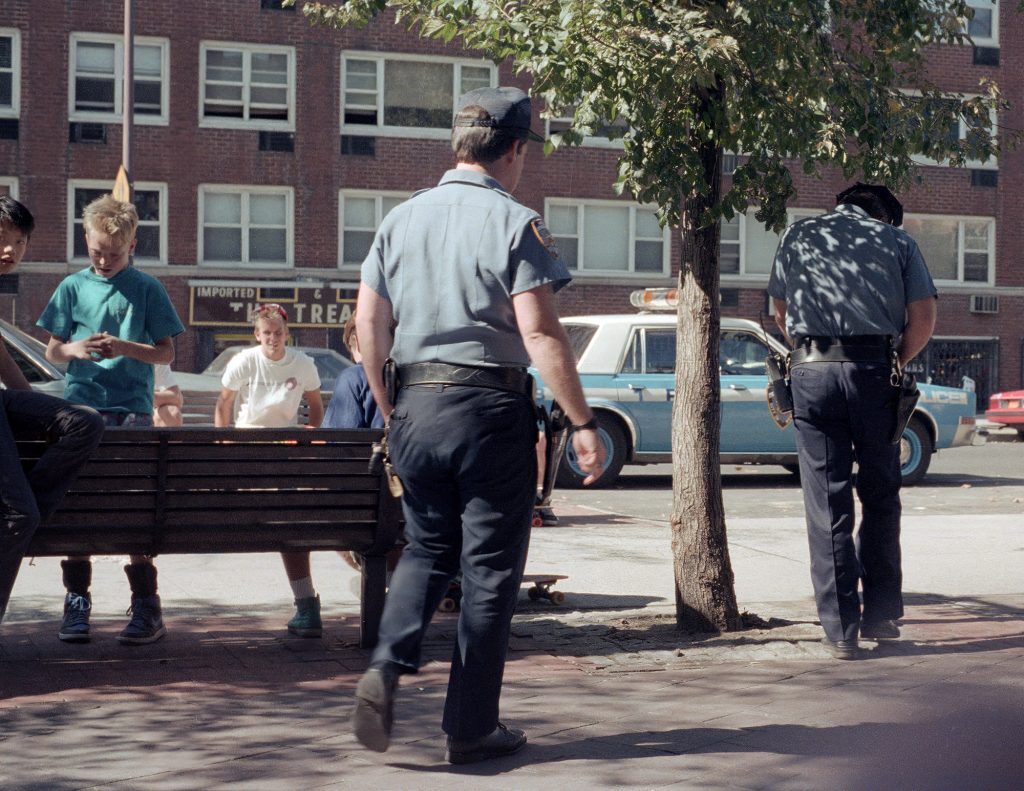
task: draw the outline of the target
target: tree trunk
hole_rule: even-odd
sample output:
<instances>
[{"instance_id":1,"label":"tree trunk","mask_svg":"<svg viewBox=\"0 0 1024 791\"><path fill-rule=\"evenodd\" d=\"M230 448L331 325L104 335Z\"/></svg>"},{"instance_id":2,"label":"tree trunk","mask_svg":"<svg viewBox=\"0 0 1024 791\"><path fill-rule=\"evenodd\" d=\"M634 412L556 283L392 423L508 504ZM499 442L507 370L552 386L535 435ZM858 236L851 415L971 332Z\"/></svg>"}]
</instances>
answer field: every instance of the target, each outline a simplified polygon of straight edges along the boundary
<instances>
[{"instance_id":1,"label":"tree trunk","mask_svg":"<svg viewBox=\"0 0 1024 791\"><path fill-rule=\"evenodd\" d=\"M728 551L720 470L720 404L719 343L720 317L718 265L719 223L698 227L707 209L718 201L720 189L721 150L701 141L693 141L701 156L710 189L707 194L692 193L685 198L682 225L682 257L679 277L676 368L676 393L673 406L673 509L671 520L676 598L677 625L689 631L707 632L736 629L741 626L734 589L734 580Z\"/></svg>"}]
</instances>

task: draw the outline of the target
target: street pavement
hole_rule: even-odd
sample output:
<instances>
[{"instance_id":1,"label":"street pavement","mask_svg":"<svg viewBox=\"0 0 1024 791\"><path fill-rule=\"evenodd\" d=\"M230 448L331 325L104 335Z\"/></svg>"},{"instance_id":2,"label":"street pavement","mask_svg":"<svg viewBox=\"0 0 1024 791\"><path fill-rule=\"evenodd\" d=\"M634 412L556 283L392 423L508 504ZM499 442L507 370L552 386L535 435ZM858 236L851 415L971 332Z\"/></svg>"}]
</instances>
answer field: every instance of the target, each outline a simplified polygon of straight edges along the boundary
<instances>
[{"instance_id":1,"label":"street pavement","mask_svg":"<svg viewBox=\"0 0 1024 791\"><path fill-rule=\"evenodd\" d=\"M905 515L903 537L907 611L900 642L866 643L862 661L837 662L822 647L812 599L802 515L727 519L738 602L752 628L716 636L688 635L676 630L669 525L586 503L570 493L555 492L560 526L534 530L527 572L567 574L555 587L567 595L561 607L522 596L514 624L502 702L503 720L528 732L530 744L517 756L464 767L444 764L440 717L456 615L437 615L426 642L422 672L402 679L391 750L382 755L362 750L350 732L353 690L368 658L359 647L352 571L333 553L314 555L314 577L324 602L325 634L321 640L289 638L283 628L292 607L281 563L274 555L168 556L158 559L168 636L154 645L126 648L116 643L129 593L119 557L96 559L92 644L64 645L56 637L62 596L58 559L42 558L24 566L0 635L0 789L593 789L1018 789L1024 781L1024 508L1010 505L1006 514Z\"/></svg>"}]
</instances>

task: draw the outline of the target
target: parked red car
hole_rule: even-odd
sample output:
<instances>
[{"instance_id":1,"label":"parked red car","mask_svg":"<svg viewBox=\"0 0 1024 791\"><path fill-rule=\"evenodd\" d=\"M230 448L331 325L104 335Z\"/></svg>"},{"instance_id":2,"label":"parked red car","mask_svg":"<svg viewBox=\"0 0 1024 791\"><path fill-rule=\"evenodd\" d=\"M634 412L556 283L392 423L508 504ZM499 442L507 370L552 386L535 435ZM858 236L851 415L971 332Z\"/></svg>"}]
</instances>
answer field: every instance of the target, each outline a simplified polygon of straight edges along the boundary
<instances>
[{"instance_id":1,"label":"parked red car","mask_svg":"<svg viewBox=\"0 0 1024 791\"><path fill-rule=\"evenodd\" d=\"M1016 429L1023 439L1024 437L1024 390L1006 391L990 395L989 408L985 415L988 421L1005 425Z\"/></svg>"}]
</instances>

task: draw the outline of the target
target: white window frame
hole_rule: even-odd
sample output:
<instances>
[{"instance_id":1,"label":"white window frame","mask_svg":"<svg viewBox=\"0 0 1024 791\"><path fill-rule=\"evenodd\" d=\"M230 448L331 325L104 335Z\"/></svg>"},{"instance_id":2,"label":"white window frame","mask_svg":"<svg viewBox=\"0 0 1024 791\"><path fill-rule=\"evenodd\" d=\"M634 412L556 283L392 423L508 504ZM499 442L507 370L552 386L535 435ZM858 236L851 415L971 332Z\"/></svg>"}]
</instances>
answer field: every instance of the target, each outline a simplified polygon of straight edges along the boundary
<instances>
[{"instance_id":1,"label":"white window frame","mask_svg":"<svg viewBox=\"0 0 1024 791\"><path fill-rule=\"evenodd\" d=\"M622 149L624 146L623 138L617 138L611 139L602 135L588 135L583 137L580 145L586 147L614 149ZM566 116L552 116L544 119L544 127L545 137L550 139L553 133L551 127L552 123L561 123L571 128L573 121L573 115Z\"/></svg>"},{"instance_id":2,"label":"white window frame","mask_svg":"<svg viewBox=\"0 0 1024 791\"><path fill-rule=\"evenodd\" d=\"M108 180L82 179L74 179L67 182L67 228L66 239L67 261L77 263L89 263L88 256L75 256L74 245L75 235L82 232L81 224L76 225L74 213L74 195L76 189L102 190L109 193L114 185ZM168 237L168 213L167 202L168 188L165 182L135 182L132 187L137 190L158 192L160 202L159 241L159 254L157 259L133 256L133 263L143 266L152 265L162 265L167 263ZM151 225L150 221L139 225Z\"/></svg>"},{"instance_id":3,"label":"white window frame","mask_svg":"<svg viewBox=\"0 0 1024 791\"><path fill-rule=\"evenodd\" d=\"M198 266L208 268L269 269L294 268L294 188L281 186L266 186L204 183L198 186L197 259ZM249 254L248 226L247 214L249 197L255 195L283 195L286 199L286 262L251 262ZM242 198L242 214L241 229L242 261L209 261L205 260L204 239L204 213L206 196L211 193L230 194L240 194Z\"/></svg>"},{"instance_id":4,"label":"white window frame","mask_svg":"<svg viewBox=\"0 0 1024 791\"><path fill-rule=\"evenodd\" d=\"M979 8L986 7L992 12L992 26L991 35L987 37L980 37L971 39L974 45L980 47L999 47L999 0L966 0L968 6L976 10ZM965 32L970 27L965 24Z\"/></svg>"},{"instance_id":5,"label":"white window frame","mask_svg":"<svg viewBox=\"0 0 1024 791\"><path fill-rule=\"evenodd\" d=\"M547 198L544 205L544 216L548 217L553 206L563 206L577 208L577 230L573 238L577 239L578 249L577 268L570 270L574 278L612 278L624 280L641 280L671 276L671 231L669 227L662 228L662 268L660 272L652 271L634 271L637 241L654 240L648 237L636 238L636 210L653 211L656 207L633 202L593 199ZM584 217L587 206L624 208L629 210L629 231L630 235L628 268L624 270L587 270L583 259ZM563 233L557 234L551 232L557 244L558 237L571 236Z\"/></svg>"},{"instance_id":6,"label":"white window frame","mask_svg":"<svg viewBox=\"0 0 1024 791\"><path fill-rule=\"evenodd\" d=\"M296 49L291 46L215 41L201 41L200 46L198 82L199 86L199 124L200 128L249 129L276 131L294 131L296 114ZM242 104L244 116L248 116L251 105L249 94L252 87L251 64L253 54L284 54L287 58L287 120L210 117L204 115L207 82L206 77L207 53L212 50L227 50L240 51L243 55Z\"/></svg>"},{"instance_id":7,"label":"white window frame","mask_svg":"<svg viewBox=\"0 0 1024 791\"><path fill-rule=\"evenodd\" d=\"M367 231L376 231L383 219L383 199L387 198L408 199L412 193L396 191L380 191L349 189L340 189L338 196L338 252L337 265L339 270L350 272L358 272L359 265L345 264L344 251L344 235L346 228L344 222L345 198L374 199L374 219L375 223L373 228L354 228L350 230Z\"/></svg>"},{"instance_id":8,"label":"white window frame","mask_svg":"<svg viewBox=\"0 0 1024 791\"><path fill-rule=\"evenodd\" d=\"M747 212L736 215L739 219L739 238L737 244L739 251L739 272L721 272L722 279L765 280L770 276L770 269L766 272L747 272L746 267L748 251L746 241L747 221ZM787 210L787 228L798 220L823 214L826 210L808 207L795 207ZM778 235L781 240L781 231Z\"/></svg>"},{"instance_id":9,"label":"white window frame","mask_svg":"<svg viewBox=\"0 0 1024 791\"><path fill-rule=\"evenodd\" d=\"M967 169L994 170L999 170L998 156L994 156L984 163L979 160L966 160L963 167ZM945 161L940 161L919 154L911 155L912 161L921 166L950 167ZM959 128L958 135L958 140L966 140L969 130L965 119L961 117L958 121ZM991 127L998 134L998 115L994 108L990 113ZM967 99L977 98L977 94L965 94L961 97ZM907 96L920 97L919 93L911 91L906 91ZM950 95L950 99L959 99L961 96Z\"/></svg>"},{"instance_id":10,"label":"white window frame","mask_svg":"<svg viewBox=\"0 0 1024 791\"><path fill-rule=\"evenodd\" d=\"M19 195L19 181L17 177L4 176L0 176L0 185L8 187L8 194L13 198L17 200Z\"/></svg>"},{"instance_id":11,"label":"white window frame","mask_svg":"<svg viewBox=\"0 0 1024 791\"><path fill-rule=\"evenodd\" d=\"M957 275L956 279L933 277L936 285L953 286L995 286L996 252L996 221L994 217L983 216L958 215L923 213L906 214L904 220L911 219L957 220L958 224L957 236L958 240L957 248ZM964 279L965 237L963 226L965 222L984 222L988 224L988 275L986 280L974 280L968 281ZM980 252L973 250L969 252Z\"/></svg>"},{"instance_id":12,"label":"white window frame","mask_svg":"<svg viewBox=\"0 0 1024 791\"><path fill-rule=\"evenodd\" d=\"M19 28L12 28L0 27L0 36L11 38L12 56L11 78L12 84L11 107L0 106L0 118L20 118L21 50L21 36Z\"/></svg>"},{"instance_id":13,"label":"white window frame","mask_svg":"<svg viewBox=\"0 0 1024 791\"><path fill-rule=\"evenodd\" d=\"M68 104L69 122L115 123L121 121L123 116L124 44L123 37L117 34L72 32L70 36L68 60ZM113 112L75 110L76 88L77 47L78 43L89 43L110 44L114 46L114 108ZM140 125L169 125L170 41L165 38L134 36L134 46L148 46L159 47L161 59L161 110L160 114L133 113L133 123Z\"/></svg>"},{"instance_id":14,"label":"white window frame","mask_svg":"<svg viewBox=\"0 0 1024 791\"><path fill-rule=\"evenodd\" d=\"M461 67L486 68L490 71L490 87L497 87L498 68L492 62L480 59L457 58L399 53L385 53L351 50L343 50L340 56L339 123L342 135L394 137L410 137L426 139L449 140L451 135L451 128L431 128L407 126L388 126L384 124L383 114L384 110L383 97L385 93L385 62L390 61L408 61L428 63L441 63L453 66L453 104L451 110L454 116L456 102L461 94ZM376 111L377 124L345 124L347 63L350 59L376 62L376 105L359 105L361 109Z\"/></svg>"}]
</instances>

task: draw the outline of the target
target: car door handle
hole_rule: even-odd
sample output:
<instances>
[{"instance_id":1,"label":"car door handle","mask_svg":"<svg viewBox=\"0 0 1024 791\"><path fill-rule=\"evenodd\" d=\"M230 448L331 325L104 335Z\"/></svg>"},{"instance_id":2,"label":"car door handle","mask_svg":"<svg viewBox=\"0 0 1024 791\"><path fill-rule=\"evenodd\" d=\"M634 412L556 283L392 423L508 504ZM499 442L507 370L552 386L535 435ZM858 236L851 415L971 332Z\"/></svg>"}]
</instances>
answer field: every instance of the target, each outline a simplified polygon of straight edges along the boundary
<instances>
[{"instance_id":1,"label":"car door handle","mask_svg":"<svg viewBox=\"0 0 1024 791\"><path fill-rule=\"evenodd\" d=\"M667 388L666 391L666 396L668 400L674 399L675 391L675 390L671 388Z\"/></svg>"},{"instance_id":2,"label":"car door handle","mask_svg":"<svg viewBox=\"0 0 1024 791\"><path fill-rule=\"evenodd\" d=\"M638 385L631 383L627 385L630 391L638 392L641 391L646 390L646 387L642 385Z\"/></svg>"},{"instance_id":3,"label":"car door handle","mask_svg":"<svg viewBox=\"0 0 1024 791\"><path fill-rule=\"evenodd\" d=\"M728 388L735 391L746 391L749 389L745 386L740 384L728 384Z\"/></svg>"}]
</instances>

